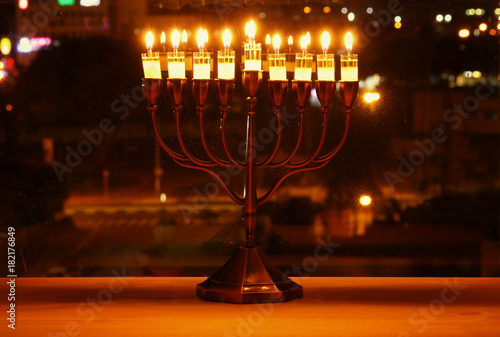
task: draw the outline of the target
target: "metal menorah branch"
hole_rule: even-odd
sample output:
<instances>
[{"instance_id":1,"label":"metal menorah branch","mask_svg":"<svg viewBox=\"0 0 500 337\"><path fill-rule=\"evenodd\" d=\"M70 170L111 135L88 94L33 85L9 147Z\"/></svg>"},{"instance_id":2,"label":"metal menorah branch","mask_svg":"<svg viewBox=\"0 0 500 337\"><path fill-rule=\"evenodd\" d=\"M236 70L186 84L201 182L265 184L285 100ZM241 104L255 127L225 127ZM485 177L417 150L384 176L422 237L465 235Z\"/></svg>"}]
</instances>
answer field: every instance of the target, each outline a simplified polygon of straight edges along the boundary
<instances>
[{"instance_id":1,"label":"metal menorah branch","mask_svg":"<svg viewBox=\"0 0 500 337\"><path fill-rule=\"evenodd\" d=\"M246 148L246 161L240 161L231 154L226 137L226 120L229 113L234 84L234 80L214 79L218 98L221 104L221 137L226 158L221 158L211 151L206 138L204 124L206 109L205 105L209 92L210 80L193 79L193 91L197 104L201 142L209 160L197 158L190 153L181 134L180 117L183 110L182 104L186 91L187 79L167 79L167 90L171 100L176 121L177 137L181 152L176 152L164 142L159 133L156 120L157 102L162 90L163 79L144 79L143 86L148 102L148 109L151 114L157 139L160 145L175 162L184 167L201 170L210 174L225 190L232 200L243 207L243 219L246 236L246 246L240 248L224 266L204 282L197 285L197 295L205 300L235 303L274 302L282 302L302 297L302 287L295 283L284 274L270 261L261 248L254 246L254 234L257 208L267 202L286 178L296 173L318 169L326 165L338 152L345 142L351 120L352 106L358 93L358 82L340 82L339 90L344 106L346 123L341 142L328 153L321 154L326 135L330 106L335 93L335 81L316 81L317 96L321 104L322 126L320 140L316 149L307 159L294 162L294 158L302 142L303 134L303 123L306 105L311 93L312 81L291 81L292 92L298 107L299 123L299 133L293 150L283 159L276 160L282 137L282 117L284 100L289 86L288 81L268 81L269 94L272 100L277 121L276 139L273 151L264 160L258 161L255 144L255 110L257 102L256 94L262 83L262 71L243 71L242 82L248 94L247 102L248 106ZM245 171L244 191L242 196L238 195L214 172L214 168L235 166ZM263 168L284 168L288 169L269 189L264 195L258 197L256 186L256 171Z\"/></svg>"}]
</instances>

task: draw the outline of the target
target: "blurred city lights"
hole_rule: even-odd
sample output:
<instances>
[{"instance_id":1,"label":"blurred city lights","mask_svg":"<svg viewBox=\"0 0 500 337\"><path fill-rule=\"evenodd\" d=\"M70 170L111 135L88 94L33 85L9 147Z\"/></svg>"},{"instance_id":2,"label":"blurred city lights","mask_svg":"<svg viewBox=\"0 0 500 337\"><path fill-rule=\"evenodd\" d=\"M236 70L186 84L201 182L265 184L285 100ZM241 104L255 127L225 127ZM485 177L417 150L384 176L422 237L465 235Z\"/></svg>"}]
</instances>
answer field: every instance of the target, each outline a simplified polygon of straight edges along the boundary
<instances>
[{"instance_id":1,"label":"blurred city lights","mask_svg":"<svg viewBox=\"0 0 500 337\"><path fill-rule=\"evenodd\" d=\"M19 0L18 5L19 8L23 10L28 8L28 0Z\"/></svg>"},{"instance_id":2,"label":"blurred city lights","mask_svg":"<svg viewBox=\"0 0 500 337\"><path fill-rule=\"evenodd\" d=\"M396 23L401 22L402 19L401 16L395 16L394 20Z\"/></svg>"},{"instance_id":3,"label":"blurred city lights","mask_svg":"<svg viewBox=\"0 0 500 337\"><path fill-rule=\"evenodd\" d=\"M480 35L480 30L479 29L475 29L474 32L474 36L476 36L476 37Z\"/></svg>"},{"instance_id":4,"label":"blurred city lights","mask_svg":"<svg viewBox=\"0 0 500 337\"><path fill-rule=\"evenodd\" d=\"M475 15L475 10L473 9L467 9L465 13L468 17L469 16Z\"/></svg>"},{"instance_id":5,"label":"blurred city lights","mask_svg":"<svg viewBox=\"0 0 500 337\"><path fill-rule=\"evenodd\" d=\"M373 8L372 7L368 7L366 10L367 15L368 14L372 14L373 12Z\"/></svg>"},{"instance_id":6,"label":"blurred city lights","mask_svg":"<svg viewBox=\"0 0 500 337\"><path fill-rule=\"evenodd\" d=\"M479 71L473 71L472 73L472 77L475 78L480 78L482 77L482 73Z\"/></svg>"},{"instance_id":7,"label":"blurred city lights","mask_svg":"<svg viewBox=\"0 0 500 337\"><path fill-rule=\"evenodd\" d=\"M307 14L311 13L312 10L311 7L307 6L303 8L305 9L303 10L305 14Z\"/></svg>"},{"instance_id":8,"label":"blurred city lights","mask_svg":"<svg viewBox=\"0 0 500 337\"><path fill-rule=\"evenodd\" d=\"M323 11L326 15L327 14L331 12L331 7L327 6L326 5L323 9Z\"/></svg>"},{"instance_id":9,"label":"blurred city lights","mask_svg":"<svg viewBox=\"0 0 500 337\"><path fill-rule=\"evenodd\" d=\"M71 6L75 5L75 0L58 0L58 4L61 6Z\"/></svg>"},{"instance_id":10,"label":"blurred city lights","mask_svg":"<svg viewBox=\"0 0 500 337\"><path fill-rule=\"evenodd\" d=\"M469 30L467 29L461 29L458 34L459 36L459 37L463 38L467 38L470 34Z\"/></svg>"},{"instance_id":11,"label":"blurred city lights","mask_svg":"<svg viewBox=\"0 0 500 337\"><path fill-rule=\"evenodd\" d=\"M5 37L0 40L0 51L3 55L7 55L10 54L12 46L9 38L8 38Z\"/></svg>"},{"instance_id":12,"label":"blurred city lights","mask_svg":"<svg viewBox=\"0 0 500 337\"><path fill-rule=\"evenodd\" d=\"M395 21L394 26L396 29L400 29L402 26L401 22L396 22Z\"/></svg>"},{"instance_id":13,"label":"blurred city lights","mask_svg":"<svg viewBox=\"0 0 500 337\"><path fill-rule=\"evenodd\" d=\"M343 7L341 10L342 14L347 14L348 10L346 7Z\"/></svg>"},{"instance_id":14,"label":"blurred city lights","mask_svg":"<svg viewBox=\"0 0 500 337\"><path fill-rule=\"evenodd\" d=\"M484 15L485 14L485 10L481 8L477 8L475 11L475 14L478 16Z\"/></svg>"},{"instance_id":15,"label":"blurred city lights","mask_svg":"<svg viewBox=\"0 0 500 337\"><path fill-rule=\"evenodd\" d=\"M80 6L85 7L99 6L101 3L101 1L99 0L80 0Z\"/></svg>"},{"instance_id":16,"label":"blurred city lights","mask_svg":"<svg viewBox=\"0 0 500 337\"><path fill-rule=\"evenodd\" d=\"M479 30L484 32L488 28L486 23L481 23L479 26Z\"/></svg>"},{"instance_id":17,"label":"blurred city lights","mask_svg":"<svg viewBox=\"0 0 500 337\"><path fill-rule=\"evenodd\" d=\"M444 20L447 22L451 22L452 18L453 17L449 14L447 14L446 16L445 14Z\"/></svg>"},{"instance_id":18,"label":"blurred city lights","mask_svg":"<svg viewBox=\"0 0 500 337\"><path fill-rule=\"evenodd\" d=\"M264 12L260 12L258 16L260 19L265 19L266 17L266 13Z\"/></svg>"},{"instance_id":19,"label":"blurred city lights","mask_svg":"<svg viewBox=\"0 0 500 337\"><path fill-rule=\"evenodd\" d=\"M13 107L11 104L7 104L5 108L6 108L7 111L12 111Z\"/></svg>"},{"instance_id":20,"label":"blurred city lights","mask_svg":"<svg viewBox=\"0 0 500 337\"><path fill-rule=\"evenodd\" d=\"M5 76L6 72L4 70L0 70L0 80L2 80Z\"/></svg>"},{"instance_id":21,"label":"blurred city lights","mask_svg":"<svg viewBox=\"0 0 500 337\"><path fill-rule=\"evenodd\" d=\"M496 34L496 30L495 29L491 29L489 32L489 33L491 36L495 36Z\"/></svg>"},{"instance_id":22,"label":"blurred city lights","mask_svg":"<svg viewBox=\"0 0 500 337\"><path fill-rule=\"evenodd\" d=\"M436 21L438 22L442 22L443 20L443 15L439 14L436 16Z\"/></svg>"},{"instance_id":23,"label":"blurred city lights","mask_svg":"<svg viewBox=\"0 0 500 337\"><path fill-rule=\"evenodd\" d=\"M32 52L32 47L28 38L26 37L22 37L24 38L21 38L18 45L17 46L17 51L21 53L28 53Z\"/></svg>"},{"instance_id":24,"label":"blurred city lights","mask_svg":"<svg viewBox=\"0 0 500 337\"><path fill-rule=\"evenodd\" d=\"M0 61L0 70L3 70L5 67L4 63Z\"/></svg>"},{"instance_id":25,"label":"blurred city lights","mask_svg":"<svg viewBox=\"0 0 500 337\"><path fill-rule=\"evenodd\" d=\"M364 97L363 97L366 103L372 103L380 99L380 94L378 93L366 92L368 93L365 93Z\"/></svg>"},{"instance_id":26,"label":"blurred city lights","mask_svg":"<svg viewBox=\"0 0 500 337\"><path fill-rule=\"evenodd\" d=\"M359 201L362 206L368 206L370 205L372 201L371 197L367 195L364 195L360 197Z\"/></svg>"},{"instance_id":27,"label":"blurred city lights","mask_svg":"<svg viewBox=\"0 0 500 337\"><path fill-rule=\"evenodd\" d=\"M500 8L496 8L494 12L496 16L497 15L500 15Z\"/></svg>"},{"instance_id":28,"label":"blurred city lights","mask_svg":"<svg viewBox=\"0 0 500 337\"><path fill-rule=\"evenodd\" d=\"M355 17L355 14L351 12L348 14L348 20L350 21L354 21Z\"/></svg>"}]
</instances>

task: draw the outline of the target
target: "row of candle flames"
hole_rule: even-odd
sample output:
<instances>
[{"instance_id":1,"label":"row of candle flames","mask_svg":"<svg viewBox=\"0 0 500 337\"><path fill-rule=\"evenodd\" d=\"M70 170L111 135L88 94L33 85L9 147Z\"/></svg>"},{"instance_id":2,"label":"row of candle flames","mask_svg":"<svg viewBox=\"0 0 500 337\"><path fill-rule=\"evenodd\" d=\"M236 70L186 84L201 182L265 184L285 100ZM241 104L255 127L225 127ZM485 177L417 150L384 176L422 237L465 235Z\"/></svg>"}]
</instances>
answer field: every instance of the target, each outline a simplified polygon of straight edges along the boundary
<instances>
[{"instance_id":1,"label":"row of candle flames","mask_svg":"<svg viewBox=\"0 0 500 337\"><path fill-rule=\"evenodd\" d=\"M168 78L186 78L185 51L179 51L181 34L175 29L172 35L173 52L165 52L165 33L162 33L161 40L163 52L152 52L154 38L152 32L147 33L146 42L148 52L142 55L142 59L145 78L162 79L162 71L168 71ZM254 42L256 29L254 22L250 20L245 27L246 41L244 45L244 71L262 71L262 44ZM208 40L208 34L206 29L200 29L197 34L197 39L199 51L193 53L193 79L210 79L211 61L211 53L203 51ZM227 28L223 35L224 49L217 52L218 79L233 80L235 76L235 51L230 49L231 39L231 32ZM308 33L300 39L302 52L295 55L294 70L294 79L300 81L312 81L313 55L306 51L311 42L310 34ZM279 52L281 41L279 35L275 35L273 41L274 53L268 52L269 81L286 81L287 64L291 72L287 55ZM322 36L322 43L323 53L316 55L317 76L319 81L335 81L334 53L328 53L330 41L329 33L325 31ZM358 81L358 54L351 53L353 41L352 33L348 32L345 38L347 54L341 56L341 81L350 82ZM184 31L183 36L184 43L188 40ZM266 44L270 45L270 37L268 34Z\"/></svg>"}]
</instances>

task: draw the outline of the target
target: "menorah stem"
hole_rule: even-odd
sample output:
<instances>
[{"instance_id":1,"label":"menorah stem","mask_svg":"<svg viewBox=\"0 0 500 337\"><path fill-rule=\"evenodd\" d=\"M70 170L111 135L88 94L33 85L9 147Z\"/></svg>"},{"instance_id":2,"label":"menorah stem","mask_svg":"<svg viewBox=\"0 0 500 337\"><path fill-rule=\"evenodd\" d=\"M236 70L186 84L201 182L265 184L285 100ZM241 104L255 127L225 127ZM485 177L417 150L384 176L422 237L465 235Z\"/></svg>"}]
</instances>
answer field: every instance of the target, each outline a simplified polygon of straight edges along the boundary
<instances>
[{"instance_id":1,"label":"menorah stem","mask_svg":"<svg viewBox=\"0 0 500 337\"><path fill-rule=\"evenodd\" d=\"M256 153L255 152L255 108L257 100L254 96L247 98L249 109L247 120L247 128L246 151L246 166L245 187L243 212L244 224L246 235L246 247L249 248L254 247L253 238L254 240L254 230L256 226L257 196L256 191L255 168Z\"/></svg>"}]
</instances>

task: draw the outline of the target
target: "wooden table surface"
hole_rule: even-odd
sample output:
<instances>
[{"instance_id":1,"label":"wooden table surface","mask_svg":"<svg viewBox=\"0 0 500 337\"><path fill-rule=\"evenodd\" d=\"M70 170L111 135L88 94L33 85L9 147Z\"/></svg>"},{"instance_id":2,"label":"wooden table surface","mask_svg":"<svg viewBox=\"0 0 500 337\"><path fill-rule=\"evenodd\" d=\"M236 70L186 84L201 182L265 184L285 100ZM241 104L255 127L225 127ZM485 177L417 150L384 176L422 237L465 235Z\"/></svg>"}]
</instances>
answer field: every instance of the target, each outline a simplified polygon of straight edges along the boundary
<instances>
[{"instance_id":1,"label":"wooden table surface","mask_svg":"<svg viewBox=\"0 0 500 337\"><path fill-rule=\"evenodd\" d=\"M225 336L392 336L396 337L417 336L500 336L500 291L499 278L335 278L329 277L293 278L304 287L304 298L280 304L242 305L206 302L195 297L195 285L205 279L196 277L111 277L102 278L17 278L15 288L16 330L9 329L7 295L10 290L7 279L2 279L0 290L1 321L0 336L38 337L113 336ZM121 271L114 271L112 275L120 275Z\"/></svg>"}]
</instances>

